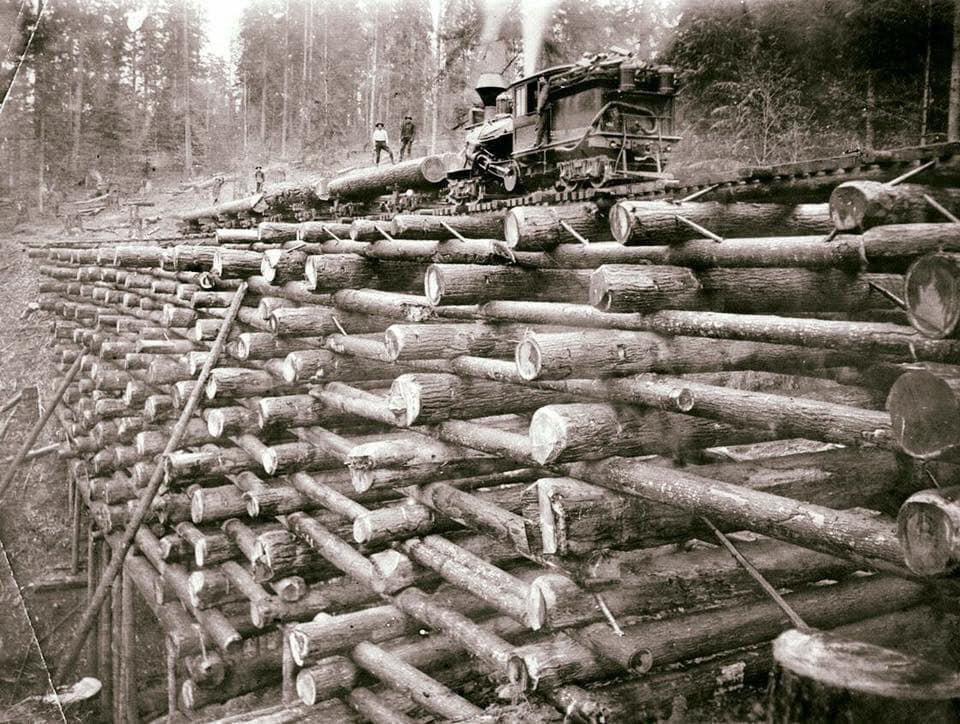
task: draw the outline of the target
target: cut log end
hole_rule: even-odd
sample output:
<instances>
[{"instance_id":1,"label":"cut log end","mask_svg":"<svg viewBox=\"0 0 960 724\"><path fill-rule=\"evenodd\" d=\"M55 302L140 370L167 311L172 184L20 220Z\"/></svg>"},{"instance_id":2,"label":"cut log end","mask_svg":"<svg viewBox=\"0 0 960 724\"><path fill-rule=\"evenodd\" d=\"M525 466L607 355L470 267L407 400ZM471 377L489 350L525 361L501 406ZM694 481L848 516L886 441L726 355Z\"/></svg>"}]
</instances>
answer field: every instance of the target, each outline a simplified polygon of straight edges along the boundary
<instances>
[{"instance_id":1,"label":"cut log end","mask_svg":"<svg viewBox=\"0 0 960 724\"><path fill-rule=\"evenodd\" d=\"M288 635L288 640L291 656L296 665L301 667L306 664L309 647L309 637L294 628Z\"/></svg>"},{"instance_id":2,"label":"cut log end","mask_svg":"<svg viewBox=\"0 0 960 724\"><path fill-rule=\"evenodd\" d=\"M298 697L302 703L308 706L313 706L317 701L317 691L315 682L309 670L300 670L297 676L296 683L296 689Z\"/></svg>"},{"instance_id":3,"label":"cut log end","mask_svg":"<svg viewBox=\"0 0 960 724\"><path fill-rule=\"evenodd\" d=\"M440 304L443 298L444 292L444 285L442 276L439 270L435 267L431 266L426 271L424 277L424 289L425 295L429 303L435 306Z\"/></svg>"},{"instance_id":4,"label":"cut log end","mask_svg":"<svg viewBox=\"0 0 960 724\"><path fill-rule=\"evenodd\" d=\"M957 674L933 663L875 645L846 639L824 632L804 632L789 629L775 640L773 650L775 665L770 691L769 719L774 722L803 720L834 721L955 721L955 707L960 690L960 681Z\"/></svg>"},{"instance_id":5,"label":"cut log end","mask_svg":"<svg viewBox=\"0 0 960 724\"><path fill-rule=\"evenodd\" d=\"M197 524L204 522L204 512L203 495L194 495L190 497L191 515L191 520Z\"/></svg>"},{"instance_id":6,"label":"cut log end","mask_svg":"<svg viewBox=\"0 0 960 724\"><path fill-rule=\"evenodd\" d=\"M908 317L912 325L925 336L937 339L953 336L960 321L960 261L954 254L932 254L923 257L914 262L907 271L904 282L904 297Z\"/></svg>"},{"instance_id":7,"label":"cut log end","mask_svg":"<svg viewBox=\"0 0 960 724\"><path fill-rule=\"evenodd\" d=\"M520 242L520 231L523 213L523 208L519 207L510 210L506 216L504 222L504 238L508 247L512 249L516 247Z\"/></svg>"},{"instance_id":8,"label":"cut log end","mask_svg":"<svg viewBox=\"0 0 960 724\"><path fill-rule=\"evenodd\" d=\"M898 516L898 536L903 549L905 562L912 572L922 576L943 576L953 573L960 564L960 507L955 500L960 492L957 488L919 491L913 495L901 506Z\"/></svg>"},{"instance_id":9,"label":"cut log end","mask_svg":"<svg viewBox=\"0 0 960 724\"><path fill-rule=\"evenodd\" d=\"M535 339L528 338L519 342L515 351L515 360L517 367L518 373L522 379L529 381L535 380L539 377L542 367L542 358L539 347Z\"/></svg>"},{"instance_id":10,"label":"cut log end","mask_svg":"<svg viewBox=\"0 0 960 724\"><path fill-rule=\"evenodd\" d=\"M615 204L609 212L609 222L611 232L615 240L622 244L626 243L629 239L631 231L631 217L627 210Z\"/></svg>"},{"instance_id":11,"label":"cut log end","mask_svg":"<svg viewBox=\"0 0 960 724\"><path fill-rule=\"evenodd\" d=\"M566 421L562 416L556 414L548 407L538 409L534 414L529 429L532 457L538 464L547 464L555 461L567 446Z\"/></svg>"},{"instance_id":12,"label":"cut log end","mask_svg":"<svg viewBox=\"0 0 960 724\"><path fill-rule=\"evenodd\" d=\"M901 375L890 389L886 405L890 413L892 433L895 441L906 454L923 459L936 458L953 449L960 443L960 402L955 394L944 380L924 370L914 370Z\"/></svg>"}]
</instances>

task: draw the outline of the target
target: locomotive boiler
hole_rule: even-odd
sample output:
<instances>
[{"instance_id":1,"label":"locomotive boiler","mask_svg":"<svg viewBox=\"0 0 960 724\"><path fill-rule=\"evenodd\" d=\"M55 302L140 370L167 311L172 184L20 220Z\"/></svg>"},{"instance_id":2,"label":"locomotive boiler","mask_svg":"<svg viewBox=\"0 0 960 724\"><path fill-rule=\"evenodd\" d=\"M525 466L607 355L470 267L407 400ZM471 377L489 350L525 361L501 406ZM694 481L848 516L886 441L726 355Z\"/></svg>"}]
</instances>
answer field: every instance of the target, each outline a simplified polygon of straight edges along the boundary
<instances>
[{"instance_id":1,"label":"locomotive boiler","mask_svg":"<svg viewBox=\"0 0 960 724\"><path fill-rule=\"evenodd\" d=\"M629 54L611 53L594 56L576 63L548 68L507 85L497 74L483 74L475 87L484 108L474 109L466 137L463 168L448 173L448 197L456 203L513 195L551 186L568 190L586 186L598 188L648 179L663 178L672 145L680 141L674 130L674 98L676 91L673 68L649 64Z\"/></svg>"}]
</instances>

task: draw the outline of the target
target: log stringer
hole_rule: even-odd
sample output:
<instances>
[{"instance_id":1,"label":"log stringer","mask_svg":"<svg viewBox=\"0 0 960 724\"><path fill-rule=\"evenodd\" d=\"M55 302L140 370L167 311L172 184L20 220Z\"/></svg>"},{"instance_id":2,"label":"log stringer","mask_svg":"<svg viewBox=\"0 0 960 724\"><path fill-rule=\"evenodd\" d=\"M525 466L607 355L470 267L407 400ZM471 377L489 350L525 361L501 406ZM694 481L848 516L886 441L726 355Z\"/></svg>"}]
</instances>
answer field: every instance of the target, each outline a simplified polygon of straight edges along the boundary
<instances>
[{"instance_id":1,"label":"log stringer","mask_svg":"<svg viewBox=\"0 0 960 724\"><path fill-rule=\"evenodd\" d=\"M333 240L338 241L342 240L332 231L330 229L325 223L322 227L323 231L324 231L331 236Z\"/></svg>"},{"instance_id":2,"label":"log stringer","mask_svg":"<svg viewBox=\"0 0 960 724\"><path fill-rule=\"evenodd\" d=\"M671 199L670 203L679 206L686 202L689 202L697 199L712 191L720 186L720 184L716 183L694 192L680 199Z\"/></svg>"}]
</instances>

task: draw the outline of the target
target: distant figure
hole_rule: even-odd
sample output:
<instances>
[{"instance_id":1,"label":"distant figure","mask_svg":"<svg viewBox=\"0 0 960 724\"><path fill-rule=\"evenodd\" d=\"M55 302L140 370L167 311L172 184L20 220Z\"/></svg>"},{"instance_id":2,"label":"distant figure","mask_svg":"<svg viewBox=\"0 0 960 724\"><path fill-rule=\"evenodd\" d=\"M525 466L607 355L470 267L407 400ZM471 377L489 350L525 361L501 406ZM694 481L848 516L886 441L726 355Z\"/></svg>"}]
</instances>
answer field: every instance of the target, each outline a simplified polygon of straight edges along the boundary
<instances>
[{"instance_id":1,"label":"distant figure","mask_svg":"<svg viewBox=\"0 0 960 724\"><path fill-rule=\"evenodd\" d=\"M536 144L538 147L549 140L549 130L547 118L547 113L549 109L548 97L549 95L549 82L546 77L541 76L538 85L537 104L536 108L537 114L537 125Z\"/></svg>"},{"instance_id":2,"label":"distant figure","mask_svg":"<svg viewBox=\"0 0 960 724\"><path fill-rule=\"evenodd\" d=\"M216 177L213 183L212 190L212 204L217 204L218 203L221 191L224 184L224 179L221 177Z\"/></svg>"},{"instance_id":3,"label":"distant figure","mask_svg":"<svg viewBox=\"0 0 960 724\"><path fill-rule=\"evenodd\" d=\"M410 115L406 115L401 125L400 135L401 145L399 156L400 160L403 160L405 152L408 158L412 155L412 144L415 134L416 127Z\"/></svg>"},{"instance_id":4,"label":"distant figure","mask_svg":"<svg viewBox=\"0 0 960 724\"><path fill-rule=\"evenodd\" d=\"M255 185L255 193L262 193L265 181L265 176L263 172L262 166L257 165L255 171L254 177Z\"/></svg>"},{"instance_id":5,"label":"distant figure","mask_svg":"<svg viewBox=\"0 0 960 724\"><path fill-rule=\"evenodd\" d=\"M375 164L379 166L381 152L385 150L389 155L391 163L395 163L393 154L388 145L388 136L386 131L382 122L376 123L372 138L374 145Z\"/></svg>"}]
</instances>

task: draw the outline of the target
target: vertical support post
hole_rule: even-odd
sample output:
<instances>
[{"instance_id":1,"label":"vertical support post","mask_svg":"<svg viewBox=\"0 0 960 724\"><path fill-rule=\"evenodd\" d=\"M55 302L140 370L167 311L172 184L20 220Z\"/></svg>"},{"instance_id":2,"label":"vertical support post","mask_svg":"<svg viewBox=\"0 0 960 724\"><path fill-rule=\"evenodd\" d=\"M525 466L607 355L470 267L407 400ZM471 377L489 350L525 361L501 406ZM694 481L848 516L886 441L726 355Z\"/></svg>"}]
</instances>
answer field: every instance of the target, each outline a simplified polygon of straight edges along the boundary
<instances>
[{"instance_id":1,"label":"vertical support post","mask_svg":"<svg viewBox=\"0 0 960 724\"><path fill-rule=\"evenodd\" d=\"M293 658L289 640L290 626L285 624L280 627L282 639L282 703L289 706L295 702L297 697L296 690L296 665Z\"/></svg>"},{"instance_id":2,"label":"vertical support post","mask_svg":"<svg viewBox=\"0 0 960 724\"><path fill-rule=\"evenodd\" d=\"M113 722L113 660L111 646L111 641L113 637L112 616L112 588L108 587L108 595L101 605L99 626L97 640L99 667L99 678L102 685L100 698L101 704L101 720L105 722ZM100 559L103 566L109 565L110 555L109 546L102 536L98 539L98 546L100 550Z\"/></svg>"},{"instance_id":3,"label":"vertical support post","mask_svg":"<svg viewBox=\"0 0 960 724\"><path fill-rule=\"evenodd\" d=\"M82 512L83 506L80 499L79 491L77 488L75 478L71 477L71 486L73 490L71 516L72 520L71 531L71 574L78 575L80 568L80 553L82 522ZM89 570L88 571L88 591L91 591L90 587Z\"/></svg>"},{"instance_id":4,"label":"vertical support post","mask_svg":"<svg viewBox=\"0 0 960 724\"><path fill-rule=\"evenodd\" d=\"M125 662L122 654L120 630L122 618L122 590L121 581L117 580L112 587L110 601L111 614L110 643L113 679L113 721L119 724L123 723L123 691L122 680L124 676Z\"/></svg>"},{"instance_id":5,"label":"vertical support post","mask_svg":"<svg viewBox=\"0 0 960 724\"><path fill-rule=\"evenodd\" d=\"M98 542L91 521L88 525L87 552L87 591L88 603L99 579L99 571L100 567ZM99 651L98 638L94 636L89 636L89 654L88 658L91 670L99 673ZM99 612L98 610L94 626L99 632Z\"/></svg>"},{"instance_id":6,"label":"vertical support post","mask_svg":"<svg viewBox=\"0 0 960 724\"><path fill-rule=\"evenodd\" d=\"M177 657L177 653L176 648L172 641L168 638L166 642L167 693L168 708L167 713L167 721L172 722L176 716L178 704Z\"/></svg>"},{"instance_id":7,"label":"vertical support post","mask_svg":"<svg viewBox=\"0 0 960 724\"><path fill-rule=\"evenodd\" d=\"M123 571L122 584L121 643L121 656L123 664L121 685L123 693L122 698L123 704L121 715L127 724L137 724L139 720L137 688L137 666L135 626L135 610L134 583L126 567Z\"/></svg>"}]
</instances>

